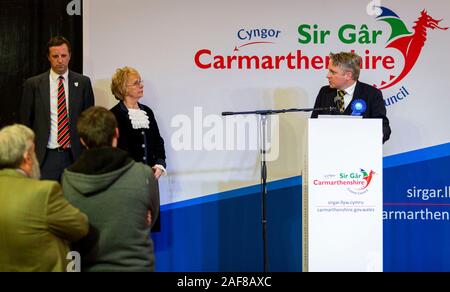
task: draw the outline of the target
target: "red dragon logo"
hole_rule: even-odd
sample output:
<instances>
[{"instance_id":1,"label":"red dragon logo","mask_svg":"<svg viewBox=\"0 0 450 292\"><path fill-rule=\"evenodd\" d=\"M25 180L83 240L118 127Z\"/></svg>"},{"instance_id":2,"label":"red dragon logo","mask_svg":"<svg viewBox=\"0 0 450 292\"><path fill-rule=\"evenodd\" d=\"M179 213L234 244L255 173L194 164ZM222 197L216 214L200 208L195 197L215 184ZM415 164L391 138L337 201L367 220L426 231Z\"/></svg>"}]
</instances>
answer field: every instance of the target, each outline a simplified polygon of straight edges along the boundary
<instances>
[{"instance_id":1,"label":"red dragon logo","mask_svg":"<svg viewBox=\"0 0 450 292\"><path fill-rule=\"evenodd\" d=\"M440 27L439 24L442 20L435 20L424 10L422 10L419 18L414 23L413 30L415 31L412 33L407 29L404 23L395 12L385 7L379 7L382 12L377 18L377 20L387 22L391 28L391 33L386 48L394 48L401 52L405 60L403 69L398 76L390 75L388 82L383 80L379 86L373 85L381 90L385 89L394 85L401 81L411 70L417 61L427 39L427 28L433 29L447 30L449 27Z\"/></svg>"},{"instance_id":2,"label":"red dragon logo","mask_svg":"<svg viewBox=\"0 0 450 292\"><path fill-rule=\"evenodd\" d=\"M377 174L372 170L368 173L363 169L361 168L360 170L363 176L363 178L366 182L364 187L363 187L358 190L363 190L367 188L370 185L373 175Z\"/></svg>"}]
</instances>

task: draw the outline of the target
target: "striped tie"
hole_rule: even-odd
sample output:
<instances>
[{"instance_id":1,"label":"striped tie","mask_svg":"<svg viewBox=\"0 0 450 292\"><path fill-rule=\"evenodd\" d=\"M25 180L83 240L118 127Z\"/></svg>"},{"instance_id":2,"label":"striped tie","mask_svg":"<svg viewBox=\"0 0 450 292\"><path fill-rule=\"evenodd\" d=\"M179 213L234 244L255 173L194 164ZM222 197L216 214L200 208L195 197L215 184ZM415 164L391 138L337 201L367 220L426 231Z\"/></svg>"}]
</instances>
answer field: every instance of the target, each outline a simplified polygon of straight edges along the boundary
<instances>
[{"instance_id":1,"label":"striped tie","mask_svg":"<svg viewBox=\"0 0 450 292\"><path fill-rule=\"evenodd\" d=\"M66 101L64 85L64 77L60 75L58 85L58 104L57 108L58 130L57 141L61 148L66 149L70 146L70 139L69 122Z\"/></svg>"},{"instance_id":2,"label":"striped tie","mask_svg":"<svg viewBox=\"0 0 450 292\"><path fill-rule=\"evenodd\" d=\"M339 108L339 110L342 114L345 110L344 103L344 97L346 93L344 90L339 90L337 91L339 98L337 101L338 106Z\"/></svg>"}]
</instances>

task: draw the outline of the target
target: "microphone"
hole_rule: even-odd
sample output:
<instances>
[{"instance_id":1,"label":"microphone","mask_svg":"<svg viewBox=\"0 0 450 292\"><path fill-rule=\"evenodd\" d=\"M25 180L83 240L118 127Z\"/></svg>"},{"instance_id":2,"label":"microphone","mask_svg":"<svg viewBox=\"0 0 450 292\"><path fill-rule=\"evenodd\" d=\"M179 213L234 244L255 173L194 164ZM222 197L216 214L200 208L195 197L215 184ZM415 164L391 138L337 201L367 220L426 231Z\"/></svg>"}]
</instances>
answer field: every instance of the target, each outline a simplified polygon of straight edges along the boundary
<instances>
[{"instance_id":1,"label":"microphone","mask_svg":"<svg viewBox=\"0 0 450 292\"><path fill-rule=\"evenodd\" d=\"M221 115L224 116L233 115L233 112L222 112Z\"/></svg>"},{"instance_id":2,"label":"microphone","mask_svg":"<svg viewBox=\"0 0 450 292\"><path fill-rule=\"evenodd\" d=\"M337 106L339 106L338 103L339 99L340 101L340 96L336 95L338 96L335 96L334 100L334 104Z\"/></svg>"},{"instance_id":3,"label":"microphone","mask_svg":"<svg viewBox=\"0 0 450 292\"><path fill-rule=\"evenodd\" d=\"M318 111L333 112L337 110L337 107L333 106L327 106L329 107L324 107L314 108L313 111Z\"/></svg>"}]
</instances>

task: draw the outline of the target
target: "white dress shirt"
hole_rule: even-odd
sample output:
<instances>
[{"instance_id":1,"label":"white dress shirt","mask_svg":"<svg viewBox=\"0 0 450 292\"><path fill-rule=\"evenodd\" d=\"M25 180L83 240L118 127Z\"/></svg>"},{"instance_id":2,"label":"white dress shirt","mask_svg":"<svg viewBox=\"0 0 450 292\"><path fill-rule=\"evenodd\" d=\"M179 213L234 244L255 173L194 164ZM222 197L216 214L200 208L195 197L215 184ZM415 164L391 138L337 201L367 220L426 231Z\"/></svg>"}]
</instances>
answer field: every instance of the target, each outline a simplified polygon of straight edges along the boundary
<instances>
[{"instance_id":1,"label":"white dress shirt","mask_svg":"<svg viewBox=\"0 0 450 292\"><path fill-rule=\"evenodd\" d=\"M346 93L344 96L344 108L346 109L347 107L350 103L353 98L354 93L356 85L356 80L355 83L349 87L345 89L344 89Z\"/></svg>"}]
</instances>

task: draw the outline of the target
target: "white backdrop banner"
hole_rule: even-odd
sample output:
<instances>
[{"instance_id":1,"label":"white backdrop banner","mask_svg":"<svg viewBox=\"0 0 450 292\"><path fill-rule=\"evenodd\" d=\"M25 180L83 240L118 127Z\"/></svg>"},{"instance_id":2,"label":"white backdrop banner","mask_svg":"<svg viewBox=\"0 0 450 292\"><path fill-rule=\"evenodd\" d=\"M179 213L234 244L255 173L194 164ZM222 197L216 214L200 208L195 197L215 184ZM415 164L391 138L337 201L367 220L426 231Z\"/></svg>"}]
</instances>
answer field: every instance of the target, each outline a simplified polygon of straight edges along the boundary
<instances>
[{"instance_id":1,"label":"white backdrop banner","mask_svg":"<svg viewBox=\"0 0 450 292\"><path fill-rule=\"evenodd\" d=\"M260 109L311 108L320 87L327 84L326 76L329 53L353 50L362 57L361 81L373 84L382 89L392 129L391 139L383 146L384 156L449 143L450 101L445 86L449 83L450 52L450 4L447 0L421 1L363 1L357 0L335 1L269 1L249 0L245 1L169 0L160 1L136 0L86 0L83 7L84 31L84 73L92 78L97 104L111 108L116 102L109 90L112 75L117 67L132 66L139 70L145 83L145 95L142 102L154 110L162 135L165 140L169 176L160 181L161 197L163 205L259 183L258 119L254 115L229 118L219 116L222 111L246 111ZM269 136L270 144L269 181L301 175L304 130L309 113L290 113L271 117Z\"/></svg>"}]
</instances>

